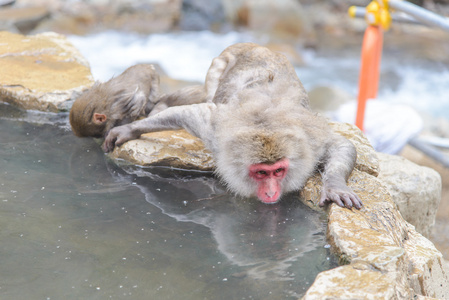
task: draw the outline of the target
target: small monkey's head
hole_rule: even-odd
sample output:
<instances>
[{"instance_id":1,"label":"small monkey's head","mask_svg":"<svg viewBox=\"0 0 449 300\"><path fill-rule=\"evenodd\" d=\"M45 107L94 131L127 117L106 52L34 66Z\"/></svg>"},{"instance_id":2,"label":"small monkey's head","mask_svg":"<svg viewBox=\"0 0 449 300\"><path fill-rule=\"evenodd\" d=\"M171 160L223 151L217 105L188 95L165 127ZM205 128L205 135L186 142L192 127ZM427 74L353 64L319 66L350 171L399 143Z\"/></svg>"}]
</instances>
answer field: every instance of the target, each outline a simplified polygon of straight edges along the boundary
<instances>
[{"instance_id":1,"label":"small monkey's head","mask_svg":"<svg viewBox=\"0 0 449 300\"><path fill-rule=\"evenodd\" d=\"M107 130L108 117L104 114L96 112L97 107L95 106L95 102L91 100L88 93L85 93L74 102L70 111L69 118L72 130L76 136L81 137L88 137L103 138Z\"/></svg>"}]
</instances>

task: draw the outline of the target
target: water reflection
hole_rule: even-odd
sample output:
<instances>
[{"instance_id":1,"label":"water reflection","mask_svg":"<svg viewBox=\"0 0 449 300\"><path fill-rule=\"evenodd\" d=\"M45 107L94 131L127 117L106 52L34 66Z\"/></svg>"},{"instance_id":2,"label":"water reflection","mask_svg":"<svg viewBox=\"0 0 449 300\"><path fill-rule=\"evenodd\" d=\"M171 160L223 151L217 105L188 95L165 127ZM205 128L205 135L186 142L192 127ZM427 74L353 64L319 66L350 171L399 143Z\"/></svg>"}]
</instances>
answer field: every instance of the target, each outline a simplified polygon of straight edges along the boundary
<instances>
[{"instance_id":1,"label":"water reflection","mask_svg":"<svg viewBox=\"0 0 449 300\"><path fill-rule=\"evenodd\" d=\"M318 272L336 265L325 247L323 217L305 208L292 195L277 205L265 205L256 201L237 199L227 194L213 178L204 174L189 174L167 169L143 169L127 166L118 166L103 155L97 142L91 139L78 139L67 130L66 117L58 119L57 126L51 124L59 116L22 111L0 104L0 255L1 262L0 283L0 299L101 299L118 298L145 299L267 299L296 297L302 294L313 281Z\"/></svg>"},{"instance_id":2,"label":"water reflection","mask_svg":"<svg viewBox=\"0 0 449 300\"><path fill-rule=\"evenodd\" d=\"M291 269L293 263L305 254L325 244L323 223L316 212L311 211L301 204L295 195L288 195L279 204L267 205L253 199L239 199L225 193L224 188L218 185L217 181L212 178L202 177L179 180L175 181L157 174L157 169L146 171L130 167L125 169L130 174L138 175L133 181L145 195L146 201L158 207L166 214L182 222L192 222L205 226L210 230L219 250L230 262L240 267L246 267L244 273L239 273L239 276L248 275L255 279L264 279L272 281L295 280L295 271Z\"/></svg>"}]
</instances>

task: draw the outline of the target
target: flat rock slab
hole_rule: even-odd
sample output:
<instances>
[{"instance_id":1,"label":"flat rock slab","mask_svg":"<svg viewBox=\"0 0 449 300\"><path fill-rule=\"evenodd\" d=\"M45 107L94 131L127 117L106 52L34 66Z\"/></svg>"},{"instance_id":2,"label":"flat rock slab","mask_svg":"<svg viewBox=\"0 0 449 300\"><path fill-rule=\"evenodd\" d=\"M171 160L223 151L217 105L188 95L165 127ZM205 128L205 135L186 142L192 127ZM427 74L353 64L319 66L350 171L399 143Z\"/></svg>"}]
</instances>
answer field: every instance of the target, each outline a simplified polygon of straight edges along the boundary
<instances>
[{"instance_id":1,"label":"flat rock slab","mask_svg":"<svg viewBox=\"0 0 449 300\"><path fill-rule=\"evenodd\" d=\"M200 139L191 135L184 130L177 130L175 131L166 131L143 134L139 139L129 141L120 147L116 147L111 155L114 158L122 159L137 165L144 166L167 166L184 169L191 169L203 171L213 171L214 165L212 157L210 152L204 148L204 145Z\"/></svg>"},{"instance_id":2,"label":"flat rock slab","mask_svg":"<svg viewBox=\"0 0 449 300\"><path fill-rule=\"evenodd\" d=\"M94 82L87 62L73 45L68 42L64 36L54 33L47 33L31 36L27 36L0 31L0 101L9 103L24 109L33 109L37 110L55 112L68 110L72 101L83 91L91 86Z\"/></svg>"}]
</instances>

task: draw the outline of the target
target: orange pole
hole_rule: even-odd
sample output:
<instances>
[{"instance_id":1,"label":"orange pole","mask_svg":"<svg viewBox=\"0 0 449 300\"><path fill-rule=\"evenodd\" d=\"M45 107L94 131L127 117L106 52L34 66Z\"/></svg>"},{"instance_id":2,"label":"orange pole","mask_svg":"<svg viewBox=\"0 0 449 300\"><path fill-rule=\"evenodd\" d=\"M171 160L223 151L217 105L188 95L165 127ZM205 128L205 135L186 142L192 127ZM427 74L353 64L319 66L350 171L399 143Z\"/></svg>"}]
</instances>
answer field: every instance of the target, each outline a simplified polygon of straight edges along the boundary
<instances>
[{"instance_id":1,"label":"orange pole","mask_svg":"<svg viewBox=\"0 0 449 300\"><path fill-rule=\"evenodd\" d=\"M361 58L361 65L359 83L359 87L358 104L355 125L363 131L364 118L366 105L368 99L373 99L377 97L378 83L379 83L380 65L383 42L383 29L379 26L369 25L365 31L362 47Z\"/></svg>"}]
</instances>

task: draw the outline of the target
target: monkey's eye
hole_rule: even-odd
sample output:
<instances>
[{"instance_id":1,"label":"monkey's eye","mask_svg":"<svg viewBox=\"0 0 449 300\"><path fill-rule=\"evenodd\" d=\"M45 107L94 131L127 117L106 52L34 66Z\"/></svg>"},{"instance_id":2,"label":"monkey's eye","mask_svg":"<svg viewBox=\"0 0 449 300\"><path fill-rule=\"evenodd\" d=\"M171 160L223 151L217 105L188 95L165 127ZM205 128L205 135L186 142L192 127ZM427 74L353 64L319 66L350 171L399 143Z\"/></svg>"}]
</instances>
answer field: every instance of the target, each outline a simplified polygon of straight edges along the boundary
<instances>
[{"instance_id":1,"label":"monkey's eye","mask_svg":"<svg viewBox=\"0 0 449 300\"><path fill-rule=\"evenodd\" d=\"M268 175L268 173L264 170L258 170L253 173L254 178L257 179L263 179L267 177Z\"/></svg>"},{"instance_id":2,"label":"monkey's eye","mask_svg":"<svg viewBox=\"0 0 449 300\"><path fill-rule=\"evenodd\" d=\"M284 168L279 168L275 170L274 173L275 176L282 176L285 170Z\"/></svg>"}]
</instances>

